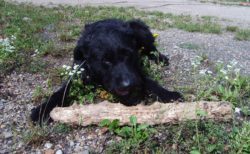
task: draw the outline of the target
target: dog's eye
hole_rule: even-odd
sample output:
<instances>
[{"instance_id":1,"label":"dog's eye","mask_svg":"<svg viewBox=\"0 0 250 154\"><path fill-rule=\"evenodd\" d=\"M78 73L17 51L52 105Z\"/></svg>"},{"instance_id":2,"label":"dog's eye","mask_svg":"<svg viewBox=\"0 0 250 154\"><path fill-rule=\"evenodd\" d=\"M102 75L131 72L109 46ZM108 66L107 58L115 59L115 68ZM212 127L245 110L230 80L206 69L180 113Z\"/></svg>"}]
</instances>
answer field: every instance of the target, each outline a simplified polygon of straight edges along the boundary
<instances>
[{"instance_id":1,"label":"dog's eye","mask_svg":"<svg viewBox=\"0 0 250 154\"><path fill-rule=\"evenodd\" d=\"M112 66L112 63L109 61L105 60L104 62L103 60L103 64L107 66Z\"/></svg>"}]
</instances>

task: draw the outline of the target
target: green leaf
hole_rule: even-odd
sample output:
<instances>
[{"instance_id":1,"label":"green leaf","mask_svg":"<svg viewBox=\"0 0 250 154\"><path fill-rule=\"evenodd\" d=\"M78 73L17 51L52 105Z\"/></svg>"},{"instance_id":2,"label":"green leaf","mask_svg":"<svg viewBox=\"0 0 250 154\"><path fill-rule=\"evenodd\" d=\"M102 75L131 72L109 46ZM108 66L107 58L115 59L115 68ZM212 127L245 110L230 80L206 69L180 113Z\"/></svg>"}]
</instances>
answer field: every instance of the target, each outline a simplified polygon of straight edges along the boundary
<instances>
[{"instance_id":1,"label":"green leaf","mask_svg":"<svg viewBox=\"0 0 250 154\"><path fill-rule=\"evenodd\" d=\"M216 145L214 144L209 144L207 148L208 152L210 153L215 151L216 149Z\"/></svg>"},{"instance_id":2,"label":"green leaf","mask_svg":"<svg viewBox=\"0 0 250 154\"><path fill-rule=\"evenodd\" d=\"M134 126L136 126L137 122L137 120L136 116L132 115L131 117L130 115L130 123Z\"/></svg>"},{"instance_id":3,"label":"green leaf","mask_svg":"<svg viewBox=\"0 0 250 154\"><path fill-rule=\"evenodd\" d=\"M102 120L99 124L100 127L105 127L110 125L111 121L109 119L106 119Z\"/></svg>"},{"instance_id":4,"label":"green leaf","mask_svg":"<svg viewBox=\"0 0 250 154\"><path fill-rule=\"evenodd\" d=\"M110 123L109 128L110 131L114 131L119 127L120 121L117 119L114 120Z\"/></svg>"},{"instance_id":5,"label":"green leaf","mask_svg":"<svg viewBox=\"0 0 250 154\"><path fill-rule=\"evenodd\" d=\"M206 117L208 113L206 111L199 109L196 110L196 115L199 116L204 117L205 115Z\"/></svg>"},{"instance_id":6,"label":"green leaf","mask_svg":"<svg viewBox=\"0 0 250 154\"><path fill-rule=\"evenodd\" d=\"M201 153L197 150L194 150L190 151L190 154L199 154Z\"/></svg>"},{"instance_id":7,"label":"green leaf","mask_svg":"<svg viewBox=\"0 0 250 154\"><path fill-rule=\"evenodd\" d=\"M148 128L150 126L146 124L142 124L137 127L137 131L144 130Z\"/></svg>"},{"instance_id":8,"label":"green leaf","mask_svg":"<svg viewBox=\"0 0 250 154\"><path fill-rule=\"evenodd\" d=\"M131 136L132 134L132 128L127 126L124 127L123 126L117 134L123 137L126 137L127 138Z\"/></svg>"}]
</instances>

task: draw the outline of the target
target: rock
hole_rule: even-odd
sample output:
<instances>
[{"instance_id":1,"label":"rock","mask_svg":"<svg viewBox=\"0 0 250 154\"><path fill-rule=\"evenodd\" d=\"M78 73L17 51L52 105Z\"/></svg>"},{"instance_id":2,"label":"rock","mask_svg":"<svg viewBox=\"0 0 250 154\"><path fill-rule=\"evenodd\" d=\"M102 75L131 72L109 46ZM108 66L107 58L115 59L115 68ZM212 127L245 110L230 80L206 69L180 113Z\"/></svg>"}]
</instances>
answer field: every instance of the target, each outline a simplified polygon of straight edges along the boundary
<instances>
[{"instance_id":1,"label":"rock","mask_svg":"<svg viewBox=\"0 0 250 154\"><path fill-rule=\"evenodd\" d=\"M88 146L84 146L84 148L82 152L80 153L85 154L89 154L89 147Z\"/></svg>"},{"instance_id":2,"label":"rock","mask_svg":"<svg viewBox=\"0 0 250 154\"><path fill-rule=\"evenodd\" d=\"M1 111L4 107L4 105L7 101L3 99L1 99L0 102L0 109Z\"/></svg>"},{"instance_id":3,"label":"rock","mask_svg":"<svg viewBox=\"0 0 250 154\"><path fill-rule=\"evenodd\" d=\"M60 149L56 151L55 154L63 154L63 151Z\"/></svg>"},{"instance_id":4,"label":"rock","mask_svg":"<svg viewBox=\"0 0 250 154\"><path fill-rule=\"evenodd\" d=\"M69 141L70 148L71 147L75 146L74 145L74 142L73 141Z\"/></svg>"},{"instance_id":5,"label":"rock","mask_svg":"<svg viewBox=\"0 0 250 154\"><path fill-rule=\"evenodd\" d=\"M5 99L1 99L0 102L4 103L8 103L7 102Z\"/></svg>"},{"instance_id":6,"label":"rock","mask_svg":"<svg viewBox=\"0 0 250 154\"><path fill-rule=\"evenodd\" d=\"M35 154L42 154L42 151L38 149L36 149L35 152Z\"/></svg>"},{"instance_id":7,"label":"rock","mask_svg":"<svg viewBox=\"0 0 250 154\"><path fill-rule=\"evenodd\" d=\"M1 111L4 107L4 104L0 101L0 109Z\"/></svg>"},{"instance_id":8,"label":"rock","mask_svg":"<svg viewBox=\"0 0 250 154\"><path fill-rule=\"evenodd\" d=\"M7 139L13 137L13 136L12 132L3 132L3 135L5 139Z\"/></svg>"},{"instance_id":9,"label":"rock","mask_svg":"<svg viewBox=\"0 0 250 154\"><path fill-rule=\"evenodd\" d=\"M54 154L55 151L51 149L46 149L48 150L45 150L44 154Z\"/></svg>"},{"instance_id":10,"label":"rock","mask_svg":"<svg viewBox=\"0 0 250 154\"><path fill-rule=\"evenodd\" d=\"M44 146L46 149L50 149L53 145L52 143L46 142Z\"/></svg>"}]
</instances>

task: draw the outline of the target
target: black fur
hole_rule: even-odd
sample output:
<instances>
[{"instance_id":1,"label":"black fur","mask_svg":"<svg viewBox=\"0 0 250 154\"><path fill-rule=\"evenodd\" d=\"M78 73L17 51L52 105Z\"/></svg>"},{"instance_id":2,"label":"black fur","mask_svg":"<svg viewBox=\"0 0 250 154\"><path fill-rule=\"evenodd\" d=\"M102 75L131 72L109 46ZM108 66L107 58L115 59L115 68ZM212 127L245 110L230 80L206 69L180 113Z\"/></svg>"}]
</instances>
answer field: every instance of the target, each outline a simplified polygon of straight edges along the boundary
<instances>
[{"instance_id":1,"label":"black fur","mask_svg":"<svg viewBox=\"0 0 250 154\"><path fill-rule=\"evenodd\" d=\"M120 20L112 19L95 22L85 26L85 29L77 43L77 45L74 51L74 63L79 65L83 63L82 67L86 69L82 75L82 81L86 84L91 84L100 85L105 89L118 97L123 104L129 106L138 104L144 97L150 94L154 94L156 96L163 102L168 102L172 100L176 100L182 97L180 93L169 91L158 85L158 83L146 77L142 70L140 56L147 56L156 62L159 60L163 62L167 65L169 61L167 57L159 53L159 57L157 57L153 54L150 53L157 50L154 44L154 38L148 27L142 22L138 20L134 20L125 22ZM49 114L52 109L57 106L68 106L70 102L67 97L70 87L70 81L69 84L64 83L61 88L52 95L49 100L37 107L32 109L31 118L34 122L37 121L41 122L45 119L49 117ZM62 97L66 94L64 98Z\"/></svg>"}]
</instances>

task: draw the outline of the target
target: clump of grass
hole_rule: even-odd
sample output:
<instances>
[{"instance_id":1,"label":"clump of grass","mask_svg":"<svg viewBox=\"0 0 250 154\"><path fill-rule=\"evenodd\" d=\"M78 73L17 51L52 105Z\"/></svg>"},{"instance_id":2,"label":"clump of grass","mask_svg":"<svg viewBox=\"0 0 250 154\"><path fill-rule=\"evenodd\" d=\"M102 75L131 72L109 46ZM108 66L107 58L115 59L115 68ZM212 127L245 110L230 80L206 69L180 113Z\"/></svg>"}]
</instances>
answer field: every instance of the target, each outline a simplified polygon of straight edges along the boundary
<instances>
[{"instance_id":1,"label":"clump of grass","mask_svg":"<svg viewBox=\"0 0 250 154\"><path fill-rule=\"evenodd\" d=\"M68 32L69 33L64 32L66 33L59 34L61 35L59 36L61 41L65 42L69 42L73 40L74 40L72 33Z\"/></svg>"},{"instance_id":2,"label":"clump of grass","mask_svg":"<svg viewBox=\"0 0 250 154\"><path fill-rule=\"evenodd\" d=\"M242 76L240 73L240 69L236 68L237 64L236 60L232 61L227 65L225 67L222 63L218 63L213 71L206 69L199 70L199 76L196 82L198 83L197 95L197 99L200 100L200 99L207 100L223 100L231 102L235 107L242 107L242 106L246 100L250 97L250 78L246 76ZM194 61L193 67L194 65L196 70L198 65L203 61L199 60L203 58L199 57L198 63Z\"/></svg>"},{"instance_id":3,"label":"clump of grass","mask_svg":"<svg viewBox=\"0 0 250 154\"><path fill-rule=\"evenodd\" d=\"M164 64L162 63L157 64L154 62L148 59L148 57L143 57L142 62L144 72L150 77L155 80L161 84L163 83L163 75L162 71Z\"/></svg>"},{"instance_id":4,"label":"clump of grass","mask_svg":"<svg viewBox=\"0 0 250 154\"><path fill-rule=\"evenodd\" d=\"M52 132L63 134L64 133L68 133L72 130L71 126L70 126L66 124L60 123L58 123L54 125L52 130L54 131Z\"/></svg>"},{"instance_id":5,"label":"clump of grass","mask_svg":"<svg viewBox=\"0 0 250 154\"><path fill-rule=\"evenodd\" d=\"M246 40L246 41L250 40L250 29L241 29L237 31L235 38L238 40Z\"/></svg>"},{"instance_id":6,"label":"clump of grass","mask_svg":"<svg viewBox=\"0 0 250 154\"><path fill-rule=\"evenodd\" d=\"M232 32L236 32L238 29L238 27L236 26L226 26L226 31Z\"/></svg>"},{"instance_id":7,"label":"clump of grass","mask_svg":"<svg viewBox=\"0 0 250 154\"><path fill-rule=\"evenodd\" d=\"M230 148L232 149L232 153L250 153L250 123L248 122L244 122L241 127L235 127L230 135Z\"/></svg>"},{"instance_id":8,"label":"clump of grass","mask_svg":"<svg viewBox=\"0 0 250 154\"><path fill-rule=\"evenodd\" d=\"M188 43L183 43L179 45L181 48L186 49L192 50L196 50L200 49L200 46L198 44L192 43L186 42Z\"/></svg>"},{"instance_id":9,"label":"clump of grass","mask_svg":"<svg viewBox=\"0 0 250 154\"><path fill-rule=\"evenodd\" d=\"M116 153L133 153L138 151L138 149L155 131L154 129L145 124L138 124L137 121L137 117L133 116L130 116L130 122L128 126L120 127L119 124L119 120L115 120L111 121L107 119L104 119L100 124L101 127L108 127L110 132L114 133L119 136L122 137L122 140L117 143L118 142L115 142L108 146L108 147L106 150L107 153L111 153L109 152Z\"/></svg>"},{"instance_id":10,"label":"clump of grass","mask_svg":"<svg viewBox=\"0 0 250 154\"><path fill-rule=\"evenodd\" d=\"M192 17L190 16L180 16L178 19L177 17L175 21L174 19L174 23L177 28L185 30L189 32L198 32L209 33L213 33L217 34L221 33L222 30L221 25L211 20L212 18L207 17L203 17L203 20L201 20L193 21Z\"/></svg>"},{"instance_id":11,"label":"clump of grass","mask_svg":"<svg viewBox=\"0 0 250 154\"><path fill-rule=\"evenodd\" d=\"M51 129L47 126L39 127L41 126L37 126L33 127L29 129L25 132L24 131L23 138L24 142L28 145L39 145L49 138L50 132L51 134Z\"/></svg>"}]
</instances>

